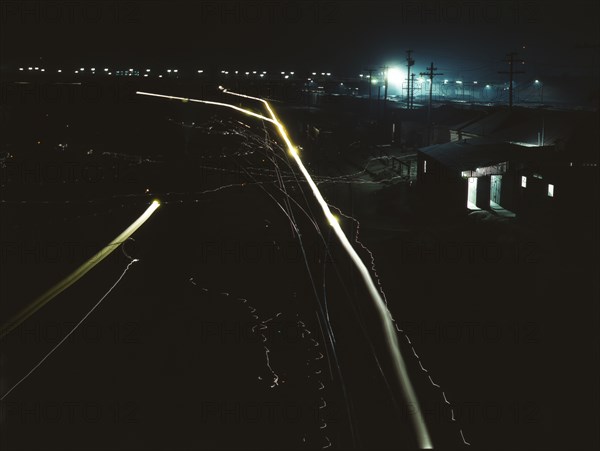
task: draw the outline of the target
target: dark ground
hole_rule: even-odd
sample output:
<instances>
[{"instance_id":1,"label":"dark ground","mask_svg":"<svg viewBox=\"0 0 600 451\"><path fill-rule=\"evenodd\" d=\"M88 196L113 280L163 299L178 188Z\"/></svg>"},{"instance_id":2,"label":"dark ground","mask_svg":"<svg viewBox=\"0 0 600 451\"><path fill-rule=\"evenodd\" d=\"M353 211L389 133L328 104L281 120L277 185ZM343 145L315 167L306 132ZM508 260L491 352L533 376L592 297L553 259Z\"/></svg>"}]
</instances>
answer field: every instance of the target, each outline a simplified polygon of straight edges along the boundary
<instances>
[{"instance_id":1,"label":"dark ground","mask_svg":"<svg viewBox=\"0 0 600 451\"><path fill-rule=\"evenodd\" d=\"M273 152L261 146L265 132L261 124L221 110L139 98L125 102L8 105L3 148L15 155L3 169L1 307L3 321L80 264L134 221L155 197L163 204L124 247L127 254L140 259L83 326L2 403L2 449L107 449L322 448L330 440L335 448L351 448L347 411L352 413L357 446L366 449L414 449L407 407L395 406L376 364L365 329L384 369L388 368L377 322L356 273L337 244L305 184L289 178L284 186L308 214L293 206L306 254L306 262L286 216L265 190L281 203L285 197L273 183ZM422 371L403 333L398 338L437 449L463 448L459 428L473 449L595 449L598 445L598 294L597 231L592 227L541 227L520 223L446 218L420 205L415 190L401 181L392 186L338 183L319 184L326 199L361 222L359 238L374 254L379 277L397 324L407 333L428 374ZM2 342L2 394L8 389L63 337L119 277L130 260L119 250L45 307ZM329 314L346 394L320 328ZM335 159L324 164L307 145L304 160L337 177ZM264 330L271 366L280 379L274 388L257 323L271 318ZM356 225L349 219L340 220L352 242ZM141 164L114 154L143 155ZM199 193L227 184L243 184L212 193ZM440 392L444 391L454 410L456 423ZM56 150L56 144L69 141L68 150ZM307 218L316 218L322 238ZM243 135L218 134L236 128ZM322 240L330 244L329 259ZM367 263L367 251L358 251ZM442 388L431 385L428 375Z\"/></svg>"}]
</instances>

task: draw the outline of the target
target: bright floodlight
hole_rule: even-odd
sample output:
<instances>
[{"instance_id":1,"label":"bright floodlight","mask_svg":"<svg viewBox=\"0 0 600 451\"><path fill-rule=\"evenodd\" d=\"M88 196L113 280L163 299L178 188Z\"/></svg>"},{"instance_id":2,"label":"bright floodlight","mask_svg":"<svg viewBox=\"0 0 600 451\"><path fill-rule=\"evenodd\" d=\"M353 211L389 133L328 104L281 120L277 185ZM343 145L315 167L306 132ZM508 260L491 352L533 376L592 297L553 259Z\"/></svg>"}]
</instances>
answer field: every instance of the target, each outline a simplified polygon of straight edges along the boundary
<instances>
[{"instance_id":1,"label":"bright floodlight","mask_svg":"<svg viewBox=\"0 0 600 451\"><path fill-rule=\"evenodd\" d=\"M462 81L458 80L457 79L456 84L462 84Z\"/></svg>"},{"instance_id":2,"label":"bright floodlight","mask_svg":"<svg viewBox=\"0 0 600 451\"><path fill-rule=\"evenodd\" d=\"M398 68L394 67L393 67L389 69L388 68L387 75L388 83L393 86L401 88L402 86L403 81L405 80L406 76L402 70Z\"/></svg>"},{"instance_id":3,"label":"bright floodlight","mask_svg":"<svg viewBox=\"0 0 600 451\"><path fill-rule=\"evenodd\" d=\"M536 78L535 83L539 83L539 79L538 81Z\"/></svg>"}]
</instances>

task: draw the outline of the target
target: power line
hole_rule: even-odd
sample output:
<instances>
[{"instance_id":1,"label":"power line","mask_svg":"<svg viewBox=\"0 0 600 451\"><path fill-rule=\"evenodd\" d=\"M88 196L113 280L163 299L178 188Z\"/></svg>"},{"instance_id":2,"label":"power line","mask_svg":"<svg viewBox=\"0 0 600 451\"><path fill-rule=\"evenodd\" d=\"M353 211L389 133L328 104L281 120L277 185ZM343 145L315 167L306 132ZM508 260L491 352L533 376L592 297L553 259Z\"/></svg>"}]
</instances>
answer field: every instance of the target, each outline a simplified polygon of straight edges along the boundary
<instances>
[{"instance_id":1,"label":"power line","mask_svg":"<svg viewBox=\"0 0 600 451\"><path fill-rule=\"evenodd\" d=\"M369 100L371 100L372 95L372 91L371 87L372 83L372 77L373 71L374 73L376 69L368 68L370 69L363 69L366 70L369 74Z\"/></svg>"},{"instance_id":2,"label":"power line","mask_svg":"<svg viewBox=\"0 0 600 451\"><path fill-rule=\"evenodd\" d=\"M519 62L524 63L524 60L519 59L515 59L518 53L514 52L510 52L512 53L507 54L506 58L503 62L508 62L509 66L509 71L500 71L497 73L504 74L509 74L509 108L512 108L513 104L513 82L514 74L524 73L524 71L514 71L514 63Z\"/></svg>"},{"instance_id":3,"label":"power line","mask_svg":"<svg viewBox=\"0 0 600 451\"><path fill-rule=\"evenodd\" d=\"M411 85L411 66L413 66L415 62L411 55L413 52L413 50L406 50L407 55L406 59L407 63L407 78L408 82L407 91L407 99L406 103L407 109L408 109L412 108Z\"/></svg>"},{"instance_id":4,"label":"power line","mask_svg":"<svg viewBox=\"0 0 600 451\"><path fill-rule=\"evenodd\" d=\"M432 61L431 64L427 69L427 72L421 72L420 75L423 76L425 75L429 77L429 93L428 116L428 146L431 142L431 134L432 130L431 123L432 98L433 80L434 76L443 75L443 73L439 73L433 72L438 69L434 66Z\"/></svg>"}]
</instances>

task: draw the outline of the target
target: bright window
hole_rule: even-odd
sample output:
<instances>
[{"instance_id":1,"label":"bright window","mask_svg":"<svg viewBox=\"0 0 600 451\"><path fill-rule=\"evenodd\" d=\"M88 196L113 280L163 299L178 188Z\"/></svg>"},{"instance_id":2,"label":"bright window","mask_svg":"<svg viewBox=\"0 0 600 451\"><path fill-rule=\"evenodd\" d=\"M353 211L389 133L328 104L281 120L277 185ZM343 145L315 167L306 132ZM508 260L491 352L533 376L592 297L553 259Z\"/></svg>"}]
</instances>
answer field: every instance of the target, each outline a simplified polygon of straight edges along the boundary
<instances>
[{"instance_id":1,"label":"bright window","mask_svg":"<svg viewBox=\"0 0 600 451\"><path fill-rule=\"evenodd\" d=\"M549 197L553 197L554 195L554 185L552 184L548 184L548 190L547 194Z\"/></svg>"},{"instance_id":2,"label":"bright window","mask_svg":"<svg viewBox=\"0 0 600 451\"><path fill-rule=\"evenodd\" d=\"M521 179L521 185L524 189L527 185L527 178L526 176L522 176Z\"/></svg>"},{"instance_id":3,"label":"bright window","mask_svg":"<svg viewBox=\"0 0 600 451\"><path fill-rule=\"evenodd\" d=\"M427 162L428 161L424 160L423 165L423 172L426 173L427 171Z\"/></svg>"}]
</instances>

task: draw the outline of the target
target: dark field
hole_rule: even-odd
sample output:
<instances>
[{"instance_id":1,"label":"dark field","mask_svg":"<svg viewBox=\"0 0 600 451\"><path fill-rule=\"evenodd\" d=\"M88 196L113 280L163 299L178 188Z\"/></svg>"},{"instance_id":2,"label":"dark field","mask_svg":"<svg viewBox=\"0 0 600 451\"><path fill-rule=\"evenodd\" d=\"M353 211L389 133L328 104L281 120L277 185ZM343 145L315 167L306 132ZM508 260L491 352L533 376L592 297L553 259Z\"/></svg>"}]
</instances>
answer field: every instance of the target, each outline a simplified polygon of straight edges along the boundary
<instances>
[{"instance_id":1,"label":"dark field","mask_svg":"<svg viewBox=\"0 0 600 451\"><path fill-rule=\"evenodd\" d=\"M415 449L409 408L393 383L385 384L390 365L379 323L360 277L330 228L310 189L270 125L244 115L210 106L134 96L134 85L107 85L93 101L75 88L54 101L12 92L3 106L2 150L13 155L2 166L1 225L2 255L0 312L4 322L116 237L157 198L162 206L125 244L3 340L1 393L5 393L63 338L117 280L132 259L139 259L86 322L2 403L2 449L273 449L310 448ZM338 215L350 242L358 238L374 255L377 276L399 329L398 340L436 449L466 448L460 430L472 448L505 450L592 449L598 446L598 306L597 211L581 211L581 217L550 224L445 217L431 205L422 205L415 184L405 180L381 181L367 173L346 177L349 159L362 168L372 156L364 149L321 154L300 131L306 114L286 103L272 103L282 117L326 200L357 221ZM162 94L206 97L240 104L211 89L164 85L152 87ZM342 148L353 131L340 128L333 135ZM357 243L356 250L370 269L371 255ZM245 100L241 106L260 112L259 104ZM346 114L331 107L327 114Z\"/></svg>"}]
</instances>

